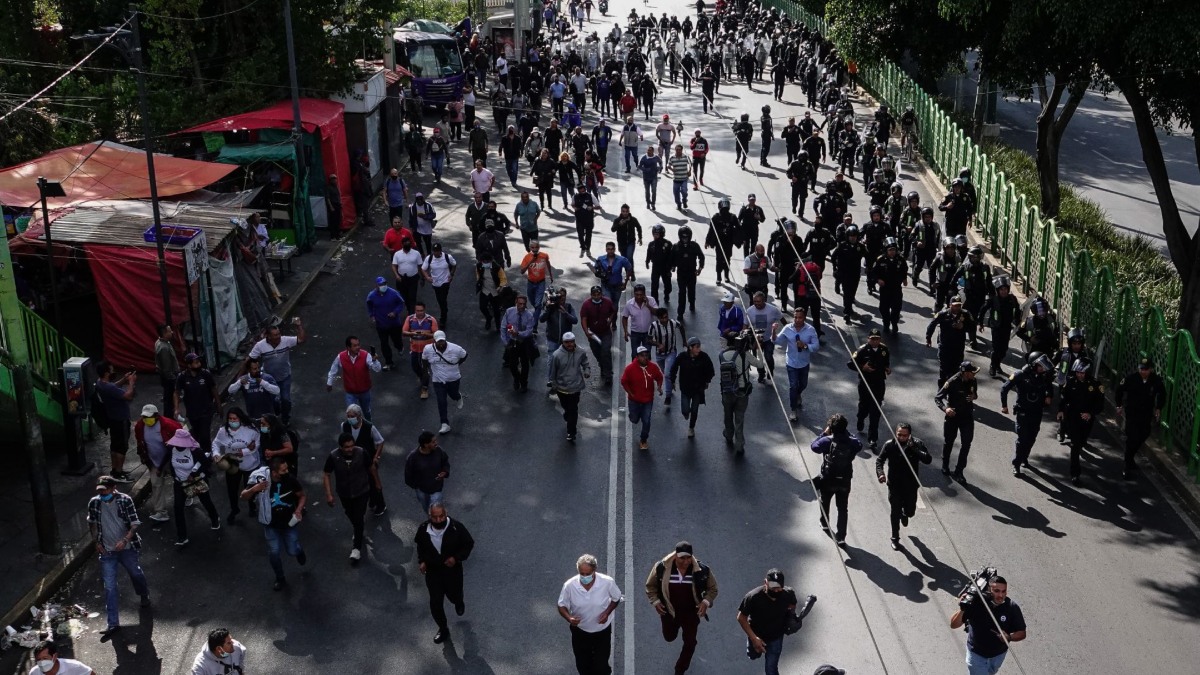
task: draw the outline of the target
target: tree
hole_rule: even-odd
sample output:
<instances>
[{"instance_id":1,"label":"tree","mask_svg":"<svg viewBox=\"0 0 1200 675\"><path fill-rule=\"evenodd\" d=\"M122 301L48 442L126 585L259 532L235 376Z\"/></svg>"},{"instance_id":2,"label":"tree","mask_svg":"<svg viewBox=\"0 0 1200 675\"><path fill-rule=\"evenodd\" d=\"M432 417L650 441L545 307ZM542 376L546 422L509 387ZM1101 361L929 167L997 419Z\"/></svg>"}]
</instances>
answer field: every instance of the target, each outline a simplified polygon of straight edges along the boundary
<instances>
[{"instance_id":1,"label":"tree","mask_svg":"<svg viewBox=\"0 0 1200 675\"><path fill-rule=\"evenodd\" d=\"M954 64L961 69L962 55L969 45L967 34L960 23L939 13L937 3L926 0L830 0L825 6L825 16L829 24L829 39L834 42L843 58L863 64L878 64L888 60L898 63L911 63L915 70L914 79L927 91L936 91L936 81Z\"/></svg>"}]
</instances>

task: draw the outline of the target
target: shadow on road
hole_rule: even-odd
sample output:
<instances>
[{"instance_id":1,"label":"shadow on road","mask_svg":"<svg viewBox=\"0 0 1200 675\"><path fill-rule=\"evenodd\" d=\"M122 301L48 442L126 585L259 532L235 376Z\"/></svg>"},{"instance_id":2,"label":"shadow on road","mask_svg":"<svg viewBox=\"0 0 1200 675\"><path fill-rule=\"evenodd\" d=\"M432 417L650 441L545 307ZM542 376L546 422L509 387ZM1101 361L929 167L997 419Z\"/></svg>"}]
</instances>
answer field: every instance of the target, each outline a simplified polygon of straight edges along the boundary
<instances>
[{"instance_id":1,"label":"shadow on road","mask_svg":"<svg viewBox=\"0 0 1200 675\"><path fill-rule=\"evenodd\" d=\"M998 522L1028 529L1038 530L1053 538L1062 538L1067 534L1050 527L1050 520L1037 509L1031 506L1023 507L992 495L975 485L967 485L963 488L981 503L998 512L993 518Z\"/></svg>"},{"instance_id":2,"label":"shadow on road","mask_svg":"<svg viewBox=\"0 0 1200 675\"><path fill-rule=\"evenodd\" d=\"M923 592L924 582L921 572L916 570L905 573L865 549L847 546L848 557L846 563L848 567L861 571L884 592L900 596L914 603L925 603L930 597Z\"/></svg>"}]
</instances>

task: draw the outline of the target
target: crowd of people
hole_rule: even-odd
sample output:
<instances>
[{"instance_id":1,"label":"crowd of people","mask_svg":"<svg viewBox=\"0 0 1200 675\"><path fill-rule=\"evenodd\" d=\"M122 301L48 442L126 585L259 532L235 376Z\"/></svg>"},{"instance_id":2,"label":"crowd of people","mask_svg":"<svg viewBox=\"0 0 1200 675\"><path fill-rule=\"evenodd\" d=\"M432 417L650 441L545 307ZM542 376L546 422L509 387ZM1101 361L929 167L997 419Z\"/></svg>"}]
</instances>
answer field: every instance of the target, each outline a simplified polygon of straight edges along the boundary
<instances>
[{"instance_id":1,"label":"crowd of people","mask_svg":"<svg viewBox=\"0 0 1200 675\"><path fill-rule=\"evenodd\" d=\"M562 6L547 0L538 11L544 20L526 55L509 53L486 41L467 42L474 84L433 127L407 177L394 167L381 190L391 223L381 238L393 278L377 276L365 302L380 350L349 334L329 367L324 386L343 390L345 410L335 448L325 457L322 480L324 502L342 506L353 532L349 564L362 560L366 517L386 514L381 465L386 439L372 418L373 373L396 369L406 353L415 396L436 398L440 429L420 433L404 464L404 480L428 517L415 534L419 568L426 581L438 644L450 638L444 602L464 614L463 569L475 543L464 524L449 518L444 497L451 461L438 439L452 431L450 402L461 411L467 349L450 340L452 284L467 264L484 330L503 343L503 362L516 392L527 392L537 359L545 358L545 390L561 404L567 442L577 442L583 393L621 385L642 452L651 449L653 409L678 404L691 440L712 381L717 381L725 441L738 457L746 452L744 417L755 388L776 392L776 359L785 367L789 422L799 424L814 354L828 348L821 317L871 327L846 364L859 387L855 434L846 415L833 414L810 447L822 460L814 485L821 505L820 527L844 547L854 460L864 445L875 454L876 479L888 486L892 549L915 512L920 466L935 458L906 421L879 430L893 357L884 338L898 336L904 287L926 283L933 315L925 333L928 346L937 335L939 370L929 401L943 412L941 473L966 485L980 369L967 355L968 344L989 357L989 374L999 379L1004 414L1015 394L1013 475L1022 477L1045 413L1053 410L1070 453L1072 481L1082 478L1081 454L1105 402L1094 354L1080 328L1063 332L1044 297L1022 309L1006 276L993 273L981 247L966 243L977 203L969 169L964 168L940 202L928 203L900 182L892 135L898 129L902 149L918 127L909 109L897 120L883 107L860 129L851 101L852 71L822 35L754 2L739 1L715 15L630 17L628 29L586 36L564 54L573 19L590 22L590 1ZM126 568L142 601L149 604L149 587L138 560L140 518L131 498L118 488L130 479L122 464L131 438L150 475L149 520L175 523L178 547L189 543L186 504L199 503L216 535L246 508L263 528L276 591L287 586L282 554L308 564L299 535L309 501L295 464L301 440L292 427L291 354L308 336L298 317L288 331L272 326L252 348L238 375L223 393L196 353L173 364L170 326L161 327L157 361L164 390L163 408L146 404L132 423L129 407L137 377L101 363L98 389L112 437L111 468L88 507L106 588L108 631L119 630L117 568ZM604 211L606 172L641 173L647 210L655 211L658 181L670 177L676 208L687 212L689 192L703 188L711 144L698 127L684 146L684 127L665 114L653 129L639 127L635 112L650 120L663 78L690 94L696 81L707 114L721 84L759 82L768 72L778 102L789 85L799 85L811 109L778 125L767 105L758 124L760 165L769 166L776 125L785 150L791 213L770 221L752 193L735 213L730 197L720 198L701 245L685 223L670 237L661 223L645 228L626 203ZM684 634L676 674L688 670L699 624L717 596L716 578L683 541L653 568L645 588L669 642ZM582 555L558 598L580 674L609 673L612 616L624 596L593 556ZM773 568L737 609L750 659L764 656L767 675L777 673L783 635L798 629L804 613L780 570ZM1165 401L1165 389L1148 358L1116 390L1126 425L1126 478ZM591 272L589 295L574 305L543 244L542 218L557 198L575 222L579 252ZM999 644L990 618L968 615L969 650L987 662L970 673L996 672L1009 643L1025 638L1025 625L1002 580L990 586L990 601L1013 609ZM472 198L461 224L438 221L438 184L450 166L462 167ZM710 257L723 290L715 328L695 321L697 281ZM245 649L216 630L196 661L199 674L212 662L241 664ZM747 112L730 126L742 169L756 133ZM475 115L476 94L491 89L498 141ZM1014 334L1027 342L1023 365L1009 375L1002 370ZM421 152L427 152L435 184L429 196L409 187L424 168ZM441 234L451 229L470 235L470 249L450 252ZM224 521L208 491L223 480L229 504ZM592 256L592 232L611 217L602 255ZM878 314L859 313L861 286L878 301ZM488 168L493 152L504 166L509 188ZM614 365L613 347L628 344L629 361ZM820 171L833 174L810 202ZM854 169L861 170L863 194L855 201ZM841 306L826 295L828 271ZM471 159L449 161L463 143ZM509 189L514 200L502 210L498 200ZM979 337L991 328L991 345L984 351ZM420 296L431 288L437 312ZM417 116L411 133L425 133Z\"/></svg>"}]
</instances>

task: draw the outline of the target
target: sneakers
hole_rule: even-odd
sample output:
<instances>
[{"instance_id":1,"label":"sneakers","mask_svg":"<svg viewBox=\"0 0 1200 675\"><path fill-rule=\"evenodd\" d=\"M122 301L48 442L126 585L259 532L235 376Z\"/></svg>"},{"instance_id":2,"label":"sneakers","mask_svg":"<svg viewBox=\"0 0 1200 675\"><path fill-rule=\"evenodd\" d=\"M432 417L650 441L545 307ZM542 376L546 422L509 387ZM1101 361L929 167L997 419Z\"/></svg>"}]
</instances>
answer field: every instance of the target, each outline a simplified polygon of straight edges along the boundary
<instances>
[{"instance_id":1,"label":"sneakers","mask_svg":"<svg viewBox=\"0 0 1200 675\"><path fill-rule=\"evenodd\" d=\"M123 471L117 472L115 471L110 474L114 480L120 483L128 483L133 482L129 472Z\"/></svg>"},{"instance_id":2,"label":"sneakers","mask_svg":"<svg viewBox=\"0 0 1200 675\"><path fill-rule=\"evenodd\" d=\"M360 549L354 548L350 553L349 558L352 564L356 564L357 562L361 560L361 554Z\"/></svg>"},{"instance_id":3,"label":"sneakers","mask_svg":"<svg viewBox=\"0 0 1200 675\"><path fill-rule=\"evenodd\" d=\"M219 519L220 518L216 518L211 521L210 525L210 529L218 532L221 528L221 523Z\"/></svg>"},{"instance_id":4,"label":"sneakers","mask_svg":"<svg viewBox=\"0 0 1200 675\"><path fill-rule=\"evenodd\" d=\"M182 547L188 544L190 540L186 538L182 538L184 539L179 539L175 541L175 547Z\"/></svg>"},{"instance_id":5,"label":"sneakers","mask_svg":"<svg viewBox=\"0 0 1200 675\"><path fill-rule=\"evenodd\" d=\"M695 430L693 427L689 427L687 433L687 437L690 438L694 438L695 436Z\"/></svg>"},{"instance_id":6,"label":"sneakers","mask_svg":"<svg viewBox=\"0 0 1200 675\"><path fill-rule=\"evenodd\" d=\"M794 408L790 413L788 418L791 423L798 423L798 417L797 413Z\"/></svg>"},{"instance_id":7,"label":"sneakers","mask_svg":"<svg viewBox=\"0 0 1200 675\"><path fill-rule=\"evenodd\" d=\"M893 551L899 551L900 547L899 540L898 538L890 538L890 546Z\"/></svg>"},{"instance_id":8,"label":"sneakers","mask_svg":"<svg viewBox=\"0 0 1200 675\"><path fill-rule=\"evenodd\" d=\"M455 402L456 410L462 410L465 404L465 395L460 395L459 399Z\"/></svg>"},{"instance_id":9,"label":"sneakers","mask_svg":"<svg viewBox=\"0 0 1200 675\"><path fill-rule=\"evenodd\" d=\"M835 539L837 546L844 548L846 547L846 543L844 535L838 535Z\"/></svg>"},{"instance_id":10,"label":"sneakers","mask_svg":"<svg viewBox=\"0 0 1200 675\"><path fill-rule=\"evenodd\" d=\"M574 443L577 437L577 435L573 433L568 433L566 436L566 440L569 442Z\"/></svg>"},{"instance_id":11,"label":"sneakers","mask_svg":"<svg viewBox=\"0 0 1200 675\"><path fill-rule=\"evenodd\" d=\"M154 513L149 516L150 520L157 522L167 522L170 520L170 516L165 513Z\"/></svg>"},{"instance_id":12,"label":"sneakers","mask_svg":"<svg viewBox=\"0 0 1200 675\"><path fill-rule=\"evenodd\" d=\"M385 515L387 511L386 505L372 511L373 515L377 517Z\"/></svg>"},{"instance_id":13,"label":"sneakers","mask_svg":"<svg viewBox=\"0 0 1200 675\"><path fill-rule=\"evenodd\" d=\"M639 449L642 450L647 450L649 449L649 445L647 440L641 440L639 443Z\"/></svg>"},{"instance_id":14,"label":"sneakers","mask_svg":"<svg viewBox=\"0 0 1200 675\"><path fill-rule=\"evenodd\" d=\"M1021 470L1020 466L1013 466L1012 473L1013 476L1019 478L1023 477L1023 474Z\"/></svg>"},{"instance_id":15,"label":"sneakers","mask_svg":"<svg viewBox=\"0 0 1200 675\"><path fill-rule=\"evenodd\" d=\"M447 423L442 423L439 429L438 434L445 434L451 432L451 426Z\"/></svg>"}]
</instances>

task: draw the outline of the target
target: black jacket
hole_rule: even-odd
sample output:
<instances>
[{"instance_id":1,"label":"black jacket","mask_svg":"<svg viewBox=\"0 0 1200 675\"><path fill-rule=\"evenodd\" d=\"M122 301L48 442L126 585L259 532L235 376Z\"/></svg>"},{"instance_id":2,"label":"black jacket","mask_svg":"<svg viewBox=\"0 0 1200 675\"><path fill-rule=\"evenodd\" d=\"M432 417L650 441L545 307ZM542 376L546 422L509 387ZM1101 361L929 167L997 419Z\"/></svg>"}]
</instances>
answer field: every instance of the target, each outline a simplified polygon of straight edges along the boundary
<instances>
[{"instance_id":1,"label":"black jacket","mask_svg":"<svg viewBox=\"0 0 1200 675\"><path fill-rule=\"evenodd\" d=\"M883 445L875 465L877 478L884 476L884 465L887 464L887 478L889 491L915 492L919 486L914 473L919 474L919 464L931 464L932 458L924 443L918 438L912 437L902 449L895 439L890 439Z\"/></svg>"},{"instance_id":2,"label":"black jacket","mask_svg":"<svg viewBox=\"0 0 1200 675\"><path fill-rule=\"evenodd\" d=\"M701 351L699 355L693 358L690 353L679 354L670 371L670 377L678 384L680 392L695 400L699 403L704 403L704 392L716 374L712 358L705 352Z\"/></svg>"},{"instance_id":3,"label":"black jacket","mask_svg":"<svg viewBox=\"0 0 1200 675\"><path fill-rule=\"evenodd\" d=\"M450 557L454 558L458 567L470 556L475 543L467 528L456 520L449 519L446 526L446 530L442 542L441 553L433 546L429 533L430 524L428 520L419 526L415 538L415 543L417 550L418 562L423 563L427 566L427 571L436 568L443 568L445 560Z\"/></svg>"}]
</instances>

